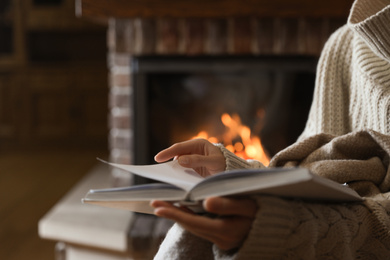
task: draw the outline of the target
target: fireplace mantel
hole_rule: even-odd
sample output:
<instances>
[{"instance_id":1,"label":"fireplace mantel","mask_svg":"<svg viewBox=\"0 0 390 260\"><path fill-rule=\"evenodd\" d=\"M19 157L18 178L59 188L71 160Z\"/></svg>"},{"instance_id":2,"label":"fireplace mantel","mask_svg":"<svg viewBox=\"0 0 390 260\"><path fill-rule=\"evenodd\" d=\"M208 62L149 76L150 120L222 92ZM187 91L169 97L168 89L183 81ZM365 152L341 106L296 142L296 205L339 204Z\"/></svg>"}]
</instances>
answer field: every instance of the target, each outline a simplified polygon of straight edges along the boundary
<instances>
[{"instance_id":1,"label":"fireplace mantel","mask_svg":"<svg viewBox=\"0 0 390 260\"><path fill-rule=\"evenodd\" d=\"M311 0L216 0L194 0L190 1L176 0L144 0L140 1L136 0L76 0L76 12L78 16L89 18L108 18L112 17L121 18L155 18L160 17L183 18L197 17L206 18L243 17L253 16L259 17L346 17L354 0L319 0L315 1Z\"/></svg>"}]
</instances>

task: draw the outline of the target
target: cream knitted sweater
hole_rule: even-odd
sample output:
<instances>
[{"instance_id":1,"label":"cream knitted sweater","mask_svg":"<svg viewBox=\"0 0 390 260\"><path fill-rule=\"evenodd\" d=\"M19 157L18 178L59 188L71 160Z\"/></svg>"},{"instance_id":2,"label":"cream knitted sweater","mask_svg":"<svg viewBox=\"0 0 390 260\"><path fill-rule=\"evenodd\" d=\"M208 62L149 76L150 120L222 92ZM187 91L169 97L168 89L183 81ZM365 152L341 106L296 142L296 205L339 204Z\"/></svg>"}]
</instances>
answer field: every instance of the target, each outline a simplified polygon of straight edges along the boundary
<instances>
[{"instance_id":1,"label":"cream knitted sweater","mask_svg":"<svg viewBox=\"0 0 390 260\"><path fill-rule=\"evenodd\" d=\"M390 0L356 0L352 8L348 23L333 34L324 48L318 67L315 94L307 125L298 142L275 156L272 160L270 166L299 166L309 168L315 173L340 182L347 182L367 199L364 203L341 205L291 201L274 197L256 197L260 209L257 214L250 233L240 248L232 252L223 252L208 242L190 234L177 225L170 230L155 259L344 259L390 259L390 171L389 167L390 141ZM263 167L259 162L242 160L221 147L226 159L228 169L240 168Z\"/></svg>"},{"instance_id":2,"label":"cream knitted sweater","mask_svg":"<svg viewBox=\"0 0 390 260\"><path fill-rule=\"evenodd\" d=\"M326 133L340 135L353 131L371 129L386 134L390 134L390 0L360 0L355 2L349 18L348 25L343 27L333 34L325 46L317 70L317 77L313 103L306 128L299 139L320 133Z\"/></svg>"}]
</instances>

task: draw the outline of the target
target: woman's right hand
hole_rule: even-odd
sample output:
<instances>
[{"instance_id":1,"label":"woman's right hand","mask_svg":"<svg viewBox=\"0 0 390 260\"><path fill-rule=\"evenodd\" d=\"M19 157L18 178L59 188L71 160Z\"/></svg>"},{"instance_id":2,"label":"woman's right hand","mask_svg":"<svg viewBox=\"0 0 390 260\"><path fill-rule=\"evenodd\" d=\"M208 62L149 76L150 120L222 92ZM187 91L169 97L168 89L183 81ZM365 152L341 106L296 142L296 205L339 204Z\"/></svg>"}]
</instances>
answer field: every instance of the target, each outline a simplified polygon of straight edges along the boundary
<instances>
[{"instance_id":1,"label":"woman's right hand","mask_svg":"<svg viewBox=\"0 0 390 260\"><path fill-rule=\"evenodd\" d=\"M220 172L224 171L226 167L225 157L223 155L220 149L208 141L204 139L194 139L188 141L177 143L166 149L158 153L155 157L155 162L163 162L169 160L176 157L180 165L187 168L193 168L197 172L204 177Z\"/></svg>"},{"instance_id":2,"label":"woman's right hand","mask_svg":"<svg viewBox=\"0 0 390 260\"><path fill-rule=\"evenodd\" d=\"M218 216L214 218L195 214L185 209L177 207L168 202L160 201L156 200L151 202L151 206L155 208L154 214L158 216L173 220L179 224L188 231L199 237L208 240L216 245L223 250L228 250L237 248L241 245L248 235L250 231L259 208L255 201L249 198L243 199L220 197L211 197L203 200L203 208L208 212Z\"/></svg>"}]
</instances>

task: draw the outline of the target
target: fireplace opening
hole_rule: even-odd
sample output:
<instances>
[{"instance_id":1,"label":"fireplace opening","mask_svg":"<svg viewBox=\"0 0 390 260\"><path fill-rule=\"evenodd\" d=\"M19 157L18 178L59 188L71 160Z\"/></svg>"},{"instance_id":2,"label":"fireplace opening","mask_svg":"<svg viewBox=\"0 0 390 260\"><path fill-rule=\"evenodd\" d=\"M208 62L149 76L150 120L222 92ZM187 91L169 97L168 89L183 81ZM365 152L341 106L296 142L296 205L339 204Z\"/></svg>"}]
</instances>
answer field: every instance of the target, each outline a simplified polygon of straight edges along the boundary
<instances>
[{"instance_id":1,"label":"fireplace opening","mask_svg":"<svg viewBox=\"0 0 390 260\"><path fill-rule=\"evenodd\" d=\"M259 140L268 159L295 141L304 128L313 95L317 58L313 57L270 56L258 57L233 57L229 56L219 57L160 57L132 57L131 63L134 92L132 96L133 133L133 146L135 164L147 164L154 163L153 157L159 151L177 142L183 141L199 136L223 143L233 149L237 146L236 154L249 159L249 154L243 154L238 143L242 143L247 139ZM246 137L232 132L237 129L246 130ZM230 122L230 126L226 125L226 119Z\"/></svg>"}]
</instances>

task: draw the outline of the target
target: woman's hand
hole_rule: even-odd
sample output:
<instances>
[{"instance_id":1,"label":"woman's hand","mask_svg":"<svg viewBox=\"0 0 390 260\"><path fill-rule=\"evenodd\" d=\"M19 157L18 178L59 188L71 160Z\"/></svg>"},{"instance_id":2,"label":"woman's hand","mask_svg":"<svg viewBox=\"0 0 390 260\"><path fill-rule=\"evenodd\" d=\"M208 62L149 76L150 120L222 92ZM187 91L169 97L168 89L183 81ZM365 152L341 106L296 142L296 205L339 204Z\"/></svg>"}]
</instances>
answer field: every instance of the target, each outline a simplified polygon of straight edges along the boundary
<instances>
[{"instance_id":1,"label":"woman's hand","mask_svg":"<svg viewBox=\"0 0 390 260\"><path fill-rule=\"evenodd\" d=\"M203 206L206 211L217 215L219 217L211 218L205 216L197 215L185 208L179 208L174 206L170 203L162 201L152 201L151 204L155 209L154 213L158 216L173 220L179 224L185 229L195 235L212 242L222 250L228 250L240 247L247 236L250 230L257 211L257 204L252 199L236 199L220 197L211 197L203 201Z\"/></svg>"},{"instance_id":2,"label":"woman's hand","mask_svg":"<svg viewBox=\"0 0 390 260\"><path fill-rule=\"evenodd\" d=\"M158 153L155 157L156 162L163 162L173 158L178 158L178 163L184 167L192 168L201 175L205 177L225 170L226 166L225 158L219 148L214 145L208 141L204 139L193 139L185 142L177 143L166 149Z\"/></svg>"}]
</instances>

